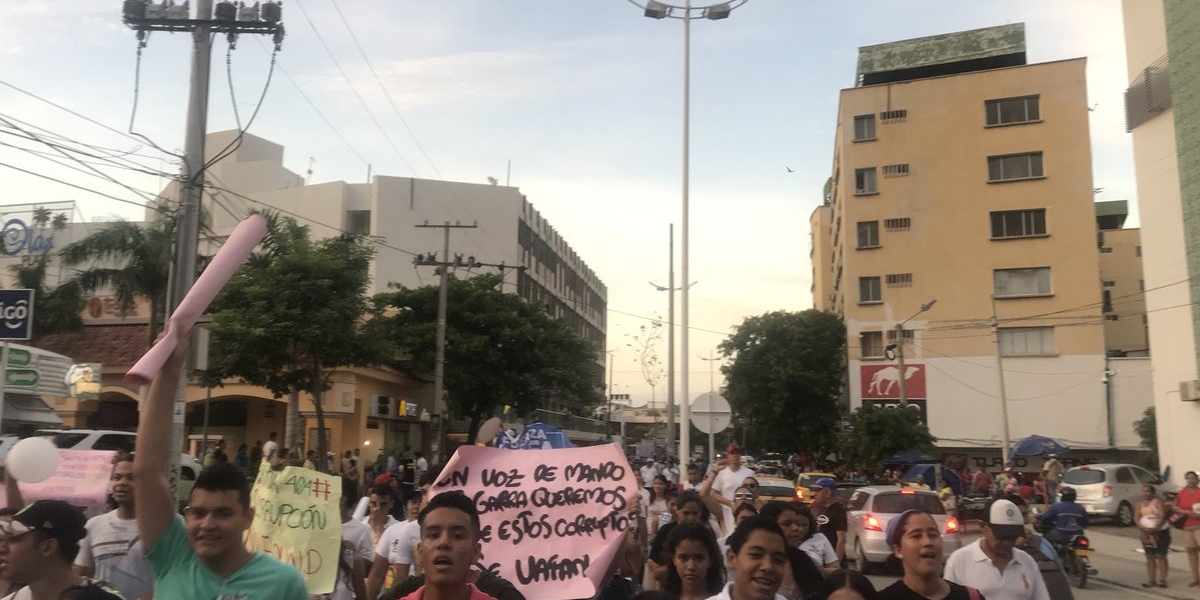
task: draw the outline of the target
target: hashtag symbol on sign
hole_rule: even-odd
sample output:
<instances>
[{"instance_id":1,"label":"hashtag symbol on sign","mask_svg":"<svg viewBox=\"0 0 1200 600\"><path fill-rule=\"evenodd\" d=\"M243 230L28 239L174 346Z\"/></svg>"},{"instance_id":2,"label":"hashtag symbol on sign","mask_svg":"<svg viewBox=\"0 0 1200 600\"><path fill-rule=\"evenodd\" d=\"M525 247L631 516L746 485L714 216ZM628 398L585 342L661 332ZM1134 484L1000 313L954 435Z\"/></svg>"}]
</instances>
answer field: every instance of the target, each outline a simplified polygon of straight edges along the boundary
<instances>
[{"instance_id":1,"label":"hashtag symbol on sign","mask_svg":"<svg viewBox=\"0 0 1200 600\"><path fill-rule=\"evenodd\" d=\"M314 479L312 487L314 496L320 498L323 492L325 500L329 499L330 488L329 484L326 480L318 479Z\"/></svg>"}]
</instances>

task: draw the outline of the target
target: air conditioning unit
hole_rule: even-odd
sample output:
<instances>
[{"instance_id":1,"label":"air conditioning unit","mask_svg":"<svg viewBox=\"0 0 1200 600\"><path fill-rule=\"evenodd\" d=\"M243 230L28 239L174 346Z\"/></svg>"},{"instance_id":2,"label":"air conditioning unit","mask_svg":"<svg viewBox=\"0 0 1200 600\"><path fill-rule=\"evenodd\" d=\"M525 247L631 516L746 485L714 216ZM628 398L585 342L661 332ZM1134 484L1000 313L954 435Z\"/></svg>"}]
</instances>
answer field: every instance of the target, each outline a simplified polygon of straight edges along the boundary
<instances>
[{"instance_id":1,"label":"air conditioning unit","mask_svg":"<svg viewBox=\"0 0 1200 600\"><path fill-rule=\"evenodd\" d=\"M375 417L395 417L396 403L395 398L376 394L373 394L370 410L370 416Z\"/></svg>"},{"instance_id":2,"label":"air conditioning unit","mask_svg":"<svg viewBox=\"0 0 1200 600\"><path fill-rule=\"evenodd\" d=\"M1179 387L1181 400L1193 402L1200 401L1200 380L1181 381Z\"/></svg>"}]
</instances>

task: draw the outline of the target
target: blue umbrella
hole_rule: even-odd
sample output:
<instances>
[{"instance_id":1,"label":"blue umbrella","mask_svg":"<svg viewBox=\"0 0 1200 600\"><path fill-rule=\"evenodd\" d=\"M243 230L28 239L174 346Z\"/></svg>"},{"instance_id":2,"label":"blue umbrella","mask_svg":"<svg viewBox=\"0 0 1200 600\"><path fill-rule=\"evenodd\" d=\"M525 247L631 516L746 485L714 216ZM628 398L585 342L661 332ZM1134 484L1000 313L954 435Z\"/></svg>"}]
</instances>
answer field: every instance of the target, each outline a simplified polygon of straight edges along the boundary
<instances>
[{"instance_id":1,"label":"blue umbrella","mask_svg":"<svg viewBox=\"0 0 1200 600\"><path fill-rule=\"evenodd\" d=\"M905 465L936 462L935 457L916 449L910 449L898 453L882 461L886 465Z\"/></svg>"},{"instance_id":2,"label":"blue umbrella","mask_svg":"<svg viewBox=\"0 0 1200 600\"><path fill-rule=\"evenodd\" d=\"M1043 454L1058 454L1068 451L1069 447L1058 441L1048 437L1037 435L1032 435L1020 441L1014 445L1010 452L1010 456L1035 456Z\"/></svg>"}]
</instances>

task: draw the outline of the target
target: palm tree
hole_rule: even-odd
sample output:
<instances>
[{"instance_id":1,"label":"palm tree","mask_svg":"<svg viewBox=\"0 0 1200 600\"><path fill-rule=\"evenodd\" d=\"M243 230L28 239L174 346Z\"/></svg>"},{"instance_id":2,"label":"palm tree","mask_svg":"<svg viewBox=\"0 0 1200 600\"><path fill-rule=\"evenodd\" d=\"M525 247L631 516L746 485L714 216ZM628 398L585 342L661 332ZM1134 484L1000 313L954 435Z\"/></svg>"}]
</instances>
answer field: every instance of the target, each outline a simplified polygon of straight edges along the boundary
<instances>
[{"instance_id":1,"label":"palm tree","mask_svg":"<svg viewBox=\"0 0 1200 600\"><path fill-rule=\"evenodd\" d=\"M57 232L65 230L69 223L69 219L66 213L58 213L53 218L51 224L53 230Z\"/></svg>"},{"instance_id":2,"label":"palm tree","mask_svg":"<svg viewBox=\"0 0 1200 600\"><path fill-rule=\"evenodd\" d=\"M38 206L33 209L33 221L35 226L39 228L44 228L50 222L52 211L46 207Z\"/></svg>"},{"instance_id":3,"label":"palm tree","mask_svg":"<svg viewBox=\"0 0 1200 600\"><path fill-rule=\"evenodd\" d=\"M52 290L45 285L46 274L50 259L44 254L33 259L29 264L19 264L11 266L17 288L35 290L34 297L32 337L33 344L45 335L79 331L83 328L82 315L86 302L78 285L73 281L64 282Z\"/></svg>"},{"instance_id":4,"label":"palm tree","mask_svg":"<svg viewBox=\"0 0 1200 600\"><path fill-rule=\"evenodd\" d=\"M59 252L65 266L87 265L88 269L78 270L73 280L83 292L93 292L99 289L111 289L116 296L120 310L126 312L134 309L136 297L146 298L150 304L149 326L147 333L148 344L152 344L161 327L166 306L177 218L174 212L164 210L159 219L141 224L120 220L112 222L81 240L69 244Z\"/></svg>"}]
</instances>

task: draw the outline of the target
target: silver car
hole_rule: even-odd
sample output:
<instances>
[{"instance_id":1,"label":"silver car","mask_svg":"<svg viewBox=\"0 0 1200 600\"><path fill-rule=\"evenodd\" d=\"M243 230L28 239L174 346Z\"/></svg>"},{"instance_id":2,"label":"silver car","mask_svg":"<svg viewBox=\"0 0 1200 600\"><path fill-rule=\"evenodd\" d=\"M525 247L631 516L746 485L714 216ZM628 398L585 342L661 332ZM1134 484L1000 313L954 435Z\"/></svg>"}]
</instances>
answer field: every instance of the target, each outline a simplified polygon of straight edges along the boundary
<instances>
[{"instance_id":1,"label":"silver car","mask_svg":"<svg viewBox=\"0 0 1200 600\"><path fill-rule=\"evenodd\" d=\"M959 536L961 526L957 518L948 514L938 496L931 491L897 486L868 486L855 489L847 503L848 522L847 545L855 564L855 569L861 572L869 572L873 566L884 562L892 553L886 542L886 531L889 522L903 512L912 509L924 510L932 514L943 536L943 561L962 545Z\"/></svg>"},{"instance_id":2,"label":"silver car","mask_svg":"<svg viewBox=\"0 0 1200 600\"><path fill-rule=\"evenodd\" d=\"M1177 492L1177 487L1163 482L1161 477L1137 465L1105 463L1074 467L1065 472L1060 488L1073 488L1076 492L1076 502L1081 505L1090 516L1108 517L1121 526L1128 526L1134 523L1134 508L1141 499L1141 487L1147 483L1168 494Z\"/></svg>"}]
</instances>

